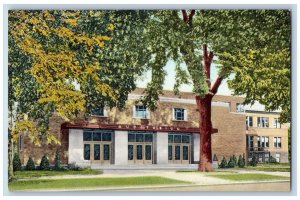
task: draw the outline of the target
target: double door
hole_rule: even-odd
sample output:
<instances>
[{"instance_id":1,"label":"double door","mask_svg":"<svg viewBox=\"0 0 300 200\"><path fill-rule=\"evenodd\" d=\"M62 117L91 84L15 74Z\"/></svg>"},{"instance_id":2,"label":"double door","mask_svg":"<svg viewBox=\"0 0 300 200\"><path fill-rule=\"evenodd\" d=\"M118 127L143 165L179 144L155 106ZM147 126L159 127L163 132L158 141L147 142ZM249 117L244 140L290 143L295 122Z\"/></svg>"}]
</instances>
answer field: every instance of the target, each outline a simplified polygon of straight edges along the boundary
<instances>
[{"instance_id":1,"label":"double door","mask_svg":"<svg viewBox=\"0 0 300 200\"><path fill-rule=\"evenodd\" d=\"M168 147L168 157L169 163L178 164L189 164L190 162L190 145L188 144L169 144Z\"/></svg>"},{"instance_id":2,"label":"double door","mask_svg":"<svg viewBox=\"0 0 300 200\"><path fill-rule=\"evenodd\" d=\"M153 156L153 154L152 143L129 143L128 146L128 162L131 164L152 164Z\"/></svg>"},{"instance_id":3,"label":"double door","mask_svg":"<svg viewBox=\"0 0 300 200\"><path fill-rule=\"evenodd\" d=\"M84 144L84 158L85 160L89 160L92 162L90 163L101 164L111 164L111 142L90 142Z\"/></svg>"}]
</instances>

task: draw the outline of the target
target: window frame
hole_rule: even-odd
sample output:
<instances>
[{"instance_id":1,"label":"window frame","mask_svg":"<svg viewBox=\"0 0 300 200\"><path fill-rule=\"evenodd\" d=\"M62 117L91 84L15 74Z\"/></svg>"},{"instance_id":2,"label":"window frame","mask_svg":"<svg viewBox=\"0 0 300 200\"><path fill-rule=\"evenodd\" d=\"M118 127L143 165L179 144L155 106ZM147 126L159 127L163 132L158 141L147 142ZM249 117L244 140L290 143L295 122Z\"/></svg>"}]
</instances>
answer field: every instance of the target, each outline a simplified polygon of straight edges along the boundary
<instances>
[{"instance_id":1,"label":"window frame","mask_svg":"<svg viewBox=\"0 0 300 200\"><path fill-rule=\"evenodd\" d=\"M133 107L133 118L144 119L150 119L150 113L146 105L139 104L135 104ZM137 111L137 106L141 106L145 107L144 115L142 116L137 115L137 112L141 112L142 111Z\"/></svg>"},{"instance_id":2,"label":"window frame","mask_svg":"<svg viewBox=\"0 0 300 200\"><path fill-rule=\"evenodd\" d=\"M253 116L246 116L246 127L253 127ZM251 119L251 120L250 121L250 119Z\"/></svg>"},{"instance_id":3,"label":"window frame","mask_svg":"<svg viewBox=\"0 0 300 200\"><path fill-rule=\"evenodd\" d=\"M90 116L97 117L108 117L107 113L107 109L104 107L96 107L98 108L102 108L103 112L103 115L101 115L93 113L93 109L97 109L96 108L92 108L90 115Z\"/></svg>"},{"instance_id":4,"label":"window frame","mask_svg":"<svg viewBox=\"0 0 300 200\"><path fill-rule=\"evenodd\" d=\"M245 112L244 106L243 103L236 103L236 112L241 113Z\"/></svg>"},{"instance_id":5,"label":"window frame","mask_svg":"<svg viewBox=\"0 0 300 200\"><path fill-rule=\"evenodd\" d=\"M257 117L257 127L262 128L269 128L269 117Z\"/></svg>"},{"instance_id":6,"label":"window frame","mask_svg":"<svg viewBox=\"0 0 300 200\"><path fill-rule=\"evenodd\" d=\"M187 121L187 109L183 107L173 107L172 110L172 120L175 121ZM176 116L176 109L181 109L183 115L183 119L177 119Z\"/></svg>"},{"instance_id":7,"label":"window frame","mask_svg":"<svg viewBox=\"0 0 300 200\"><path fill-rule=\"evenodd\" d=\"M273 147L277 149L281 149L282 147L282 137L274 137L273 140ZM279 146L280 143L280 148Z\"/></svg>"}]
</instances>

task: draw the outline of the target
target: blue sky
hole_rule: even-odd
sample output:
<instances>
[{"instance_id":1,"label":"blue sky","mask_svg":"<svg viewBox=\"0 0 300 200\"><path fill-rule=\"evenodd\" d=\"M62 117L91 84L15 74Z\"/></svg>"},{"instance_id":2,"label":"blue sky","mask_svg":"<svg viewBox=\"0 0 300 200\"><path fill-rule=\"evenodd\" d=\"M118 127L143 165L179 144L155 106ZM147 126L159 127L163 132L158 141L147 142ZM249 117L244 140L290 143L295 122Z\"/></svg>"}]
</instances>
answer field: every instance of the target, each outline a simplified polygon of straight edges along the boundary
<instances>
[{"instance_id":1,"label":"blue sky","mask_svg":"<svg viewBox=\"0 0 300 200\"><path fill-rule=\"evenodd\" d=\"M173 88L175 81L175 67L176 65L174 61L169 61L164 68L166 69L167 75L164 84L164 89L167 90L173 90ZM151 79L151 72L149 71L141 77L137 82L137 86L140 87L144 88ZM221 84L217 94L222 95L231 95L231 89L230 91L227 84L227 80L223 80L222 84ZM215 65L213 64L212 63L211 73L211 77L212 85L217 77L217 70ZM191 92L192 90L192 84L188 85L185 84L180 87L180 91L184 91Z\"/></svg>"}]
</instances>

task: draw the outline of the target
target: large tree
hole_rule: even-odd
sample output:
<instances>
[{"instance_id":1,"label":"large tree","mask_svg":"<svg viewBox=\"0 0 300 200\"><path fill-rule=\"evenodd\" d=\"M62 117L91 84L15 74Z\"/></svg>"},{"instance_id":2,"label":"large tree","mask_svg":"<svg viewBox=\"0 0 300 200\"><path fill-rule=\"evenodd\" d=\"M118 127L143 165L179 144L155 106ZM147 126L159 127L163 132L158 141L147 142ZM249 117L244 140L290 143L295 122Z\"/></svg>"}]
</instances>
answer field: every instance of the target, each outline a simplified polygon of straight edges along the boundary
<instances>
[{"instance_id":1,"label":"large tree","mask_svg":"<svg viewBox=\"0 0 300 200\"><path fill-rule=\"evenodd\" d=\"M217 92L220 85L223 80L240 67L238 60L243 56L249 56L251 52L269 52L264 54L265 59L261 66L275 65L280 59L281 53L290 52L279 44L285 41L288 36L283 29L289 26L289 11L285 10L210 10L172 11L153 11L151 16L147 24L147 29L145 38L152 55L149 64L152 71L152 79L145 91L145 95L142 100L151 110L155 109L159 94L161 94L166 73L162 67L171 59L177 62L176 70L177 74L176 78L176 82L174 90L178 93L178 86L182 83L186 83L190 80L193 84L193 88L200 116L199 127L200 125L200 158L199 171L208 171L212 170L211 134L212 134L211 107L212 98ZM214 61L217 64L219 69L218 76L214 83L211 83L211 65ZM249 66L255 66L256 59L243 59L249 61L241 64L244 69L249 69ZM180 64L185 64L187 69L185 71ZM284 35L277 36L278 31ZM236 92L242 94L248 91ZM279 51L274 51L274 47ZM279 59L272 59L275 57Z\"/></svg>"},{"instance_id":2,"label":"large tree","mask_svg":"<svg viewBox=\"0 0 300 200\"><path fill-rule=\"evenodd\" d=\"M18 137L20 133L26 133L36 145L40 145L39 136L45 134L49 143L53 141L59 143L59 139L49 132L49 119L55 113L68 121L75 119L78 114L83 111L90 112L95 105L124 107L129 92L135 89L135 79L142 74L143 69L141 61L146 60L141 52L127 50L136 47L130 43L130 36L138 40L140 32L137 24L143 23L146 14L141 11L70 11L62 10L56 11L42 10L34 11L18 10L9 12L9 101L10 120L9 133L9 179L13 178L12 163L12 144ZM130 24L135 24L135 29L126 27Z\"/></svg>"}]
</instances>

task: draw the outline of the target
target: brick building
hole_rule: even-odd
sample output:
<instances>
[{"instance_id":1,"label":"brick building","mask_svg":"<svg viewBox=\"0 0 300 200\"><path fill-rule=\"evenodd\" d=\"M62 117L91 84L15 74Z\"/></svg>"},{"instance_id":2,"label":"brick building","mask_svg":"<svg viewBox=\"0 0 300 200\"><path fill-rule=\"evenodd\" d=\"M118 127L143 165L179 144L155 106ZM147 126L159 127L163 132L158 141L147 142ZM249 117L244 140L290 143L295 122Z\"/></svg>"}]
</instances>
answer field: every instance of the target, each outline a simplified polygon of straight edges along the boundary
<instances>
[{"instance_id":1,"label":"brick building","mask_svg":"<svg viewBox=\"0 0 300 200\"><path fill-rule=\"evenodd\" d=\"M95 108L92 115L85 119L81 116L72 123L65 122L59 117L54 115L50 121L50 131L58 136L61 140L61 145L47 144L45 140L41 147L34 146L28 137L24 136L20 136L19 146L20 158L24 165L27 161L30 155L38 165L43 155L47 154L51 163L53 163L56 149L59 149L62 155L62 163L67 164L74 163L81 166L87 166L98 167L111 165L118 166L124 166L141 164L148 165L170 165L174 164L178 165L182 164L187 165L199 163L200 155L199 115L196 105L195 97L193 93L182 92L179 97L174 95L172 91L164 91L164 95L161 96L156 111L150 112L146 107L136 102L142 96L142 89L137 89L129 95L126 107L122 110L117 109ZM240 112L239 107L243 102L243 98L239 97L217 95L213 98L212 107L212 122L214 134L212 136L212 154L217 156L219 162L224 155L227 158L232 155L250 155L250 147L256 147L254 140L259 136L267 136L276 138L281 137L281 149L277 148L276 152L280 150L281 156L279 161L286 162L285 156L287 152L286 137L287 139L287 130L285 126L275 131L253 127L253 129L246 129L245 120L249 113ZM252 113L252 124L256 123L254 114ZM274 114L264 113L261 117L272 115ZM273 116L278 117L278 113Z\"/></svg>"}]
</instances>

